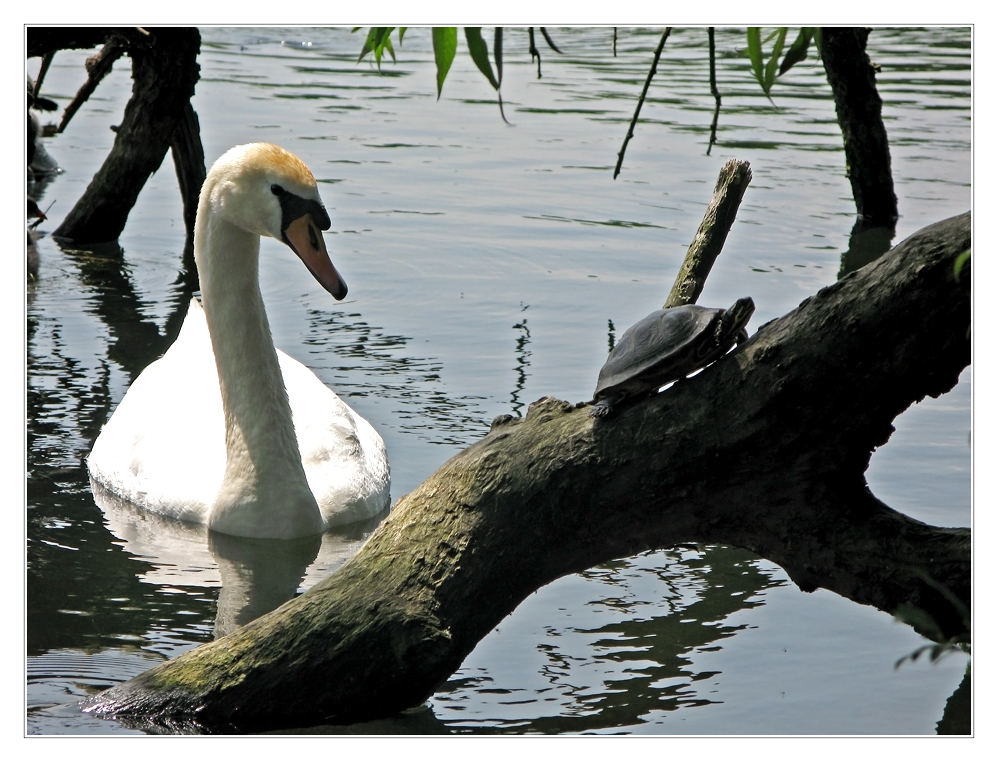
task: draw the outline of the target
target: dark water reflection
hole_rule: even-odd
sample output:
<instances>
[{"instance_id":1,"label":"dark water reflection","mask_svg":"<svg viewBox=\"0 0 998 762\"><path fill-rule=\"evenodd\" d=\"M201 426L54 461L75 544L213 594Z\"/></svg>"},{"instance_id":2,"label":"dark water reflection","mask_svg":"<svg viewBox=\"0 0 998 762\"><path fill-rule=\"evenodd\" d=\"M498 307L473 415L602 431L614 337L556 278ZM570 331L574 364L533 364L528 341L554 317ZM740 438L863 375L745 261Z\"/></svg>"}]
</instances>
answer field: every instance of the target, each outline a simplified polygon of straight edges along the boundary
<instances>
[{"instance_id":1,"label":"dark water reflection","mask_svg":"<svg viewBox=\"0 0 998 762\"><path fill-rule=\"evenodd\" d=\"M892 246L895 235L895 228L891 226L873 226L861 218L857 218L849 238L849 247L843 254L838 276L840 278L871 263L887 252Z\"/></svg>"},{"instance_id":2,"label":"dark water reflection","mask_svg":"<svg viewBox=\"0 0 998 762\"><path fill-rule=\"evenodd\" d=\"M209 531L206 527L168 520L140 510L91 481L95 501L102 510L107 528L132 558L150 563L152 567L140 575L144 582L178 588L219 587L213 632L215 637L221 637L280 606L306 588L326 577L351 557L387 514L387 510L368 520L338 528L323 535L292 540L265 540L231 536Z\"/></svg>"},{"instance_id":3,"label":"dark water reflection","mask_svg":"<svg viewBox=\"0 0 998 762\"><path fill-rule=\"evenodd\" d=\"M580 576L604 595L587 603L589 611L579 621L548 625L533 656L520 656L538 664L536 684L511 690L500 679L463 670L435 695L431 705L448 718L447 724L455 732L511 732L576 733L639 726L654 720L655 714L716 703L701 686L719 673L696 668L692 655L720 650L724 642L747 626L730 622L733 614L762 605L764 591L783 584L757 568L750 553L724 546L688 547L589 570ZM475 694L494 694L490 715L473 705ZM646 585L638 578L643 572L655 581Z\"/></svg>"},{"instance_id":4,"label":"dark water reflection","mask_svg":"<svg viewBox=\"0 0 998 762\"><path fill-rule=\"evenodd\" d=\"M79 282L83 293L90 295L90 305L87 312L101 320L108 328L111 337L107 350L108 359L125 369L132 379L148 365L163 354L179 334L191 292L184 289L176 289L167 297L166 304L171 306L171 313L162 333L156 323L145 317L144 312L150 305L142 300L136 292L135 285L125 264L125 252L117 242L84 246L60 245L61 250L78 269Z\"/></svg>"},{"instance_id":5,"label":"dark water reflection","mask_svg":"<svg viewBox=\"0 0 998 762\"><path fill-rule=\"evenodd\" d=\"M399 429L436 445L467 445L470 432L479 431L487 414L479 402L485 398L448 393L442 378L443 364L437 359L413 356L409 348L410 337L387 334L383 329L369 324L361 314L309 310L309 329L302 340L309 348L309 365L350 404L350 398L370 396L387 401L392 405Z\"/></svg>"},{"instance_id":6,"label":"dark water reflection","mask_svg":"<svg viewBox=\"0 0 998 762\"><path fill-rule=\"evenodd\" d=\"M514 355L516 364L513 369L515 373L515 380L513 390L510 396L510 407L516 417L522 416L522 411L525 403L521 398L526 385L531 352L528 348L530 341L530 334L527 317L523 317L520 321L511 327L516 331L515 351ZM522 311L526 312L530 305L522 307Z\"/></svg>"}]
</instances>

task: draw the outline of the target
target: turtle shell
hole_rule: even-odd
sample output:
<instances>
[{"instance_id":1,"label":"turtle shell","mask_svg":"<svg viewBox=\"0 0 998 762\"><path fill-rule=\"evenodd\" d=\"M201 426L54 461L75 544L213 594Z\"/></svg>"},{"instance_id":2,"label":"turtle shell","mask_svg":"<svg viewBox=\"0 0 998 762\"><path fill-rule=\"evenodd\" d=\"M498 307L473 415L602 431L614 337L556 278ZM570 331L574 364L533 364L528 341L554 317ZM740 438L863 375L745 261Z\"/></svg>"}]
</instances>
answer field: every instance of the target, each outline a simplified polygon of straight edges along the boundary
<instances>
[{"instance_id":1,"label":"turtle shell","mask_svg":"<svg viewBox=\"0 0 998 762\"><path fill-rule=\"evenodd\" d=\"M629 396L656 389L670 382L682 378L712 362L725 353L735 341L725 346L719 345L718 324L726 309L707 308L696 305L686 305L653 312L625 331L599 373L594 399L620 394Z\"/></svg>"}]
</instances>

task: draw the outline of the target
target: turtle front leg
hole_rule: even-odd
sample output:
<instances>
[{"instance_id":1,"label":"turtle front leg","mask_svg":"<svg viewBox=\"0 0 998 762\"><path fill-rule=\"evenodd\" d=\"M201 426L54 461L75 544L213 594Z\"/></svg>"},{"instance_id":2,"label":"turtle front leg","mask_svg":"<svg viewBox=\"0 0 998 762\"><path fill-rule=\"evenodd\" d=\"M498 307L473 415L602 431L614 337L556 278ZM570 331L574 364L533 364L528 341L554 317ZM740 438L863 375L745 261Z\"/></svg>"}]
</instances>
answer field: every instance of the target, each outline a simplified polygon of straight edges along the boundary
<instances>
[{"instance_id":1,"label":"turtle front leg","mask_svg":"<svg viewBox=\"0 0 998 762\"><path fill-rule=\"evenodd\" d=\"M591 418L604 418L609 416L613 413L615 404L616 405L627 396L625 393L618 393L608 395L597 401L587 416Z\"/></svg>"}]
</instances>

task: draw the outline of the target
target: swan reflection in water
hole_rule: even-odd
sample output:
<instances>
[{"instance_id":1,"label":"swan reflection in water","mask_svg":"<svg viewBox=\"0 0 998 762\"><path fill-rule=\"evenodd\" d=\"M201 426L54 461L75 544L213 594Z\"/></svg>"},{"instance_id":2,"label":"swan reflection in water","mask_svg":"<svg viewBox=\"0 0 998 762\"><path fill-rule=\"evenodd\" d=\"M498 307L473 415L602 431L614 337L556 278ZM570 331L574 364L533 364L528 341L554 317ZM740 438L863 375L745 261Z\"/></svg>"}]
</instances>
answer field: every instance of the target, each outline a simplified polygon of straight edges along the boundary
<instances>
[{"instance_id":1,"label":"swan reflection in water","mask_svg":"<svg viewBox=\"0 0 998 762\"><path fill-rule=\"evenodd\" d=\"M137 560L150 564L151 568L137 576L140 580L155 587L219 588L214 636L219 638L272 610L327 577L354 554L387 514L388 510L370 519L317 535L289 540L243 538L211 531L203 525L181 522L139 509L91 480L94 498L104 515L107 527L123 549Z\"/></svg>"}]
</instances>

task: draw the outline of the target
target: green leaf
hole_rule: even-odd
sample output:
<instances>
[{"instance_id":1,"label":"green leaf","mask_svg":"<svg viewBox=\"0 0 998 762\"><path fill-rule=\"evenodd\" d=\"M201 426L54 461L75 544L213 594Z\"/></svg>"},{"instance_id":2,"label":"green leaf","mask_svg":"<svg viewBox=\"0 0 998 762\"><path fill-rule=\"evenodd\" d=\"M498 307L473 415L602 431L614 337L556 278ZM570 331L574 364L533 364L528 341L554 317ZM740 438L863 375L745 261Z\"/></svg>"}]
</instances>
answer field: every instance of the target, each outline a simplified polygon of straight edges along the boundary
<instances>
[{"instance_id":1,"label":"green leaf","mask_svg":"<svg viewBox=\"0 0 998 762\"><path fill-rule=\"evenodd\" d=\"M399 43L401 47L403 39L403 38L406 31L407 31L408 27L399 27Z\"/></svg>"},{"instance_id":2,"label":"green leaf","mask_svg":"<svg viewBox=\"0 0 998 762\"><path fill-rule=\"evenodd\" d=\"M777 27L765 37L762 41L762 45L765 45L772 41L778 34L780 29L781 28Z\"/></svg>"},{"instance_id":3,"label":"green leaf","mask_svg":"<svg viewBox=\"0 0 998 762\"><path fill-rule=\"evenodd\" d=\"M376 27L369 28L369 31L357 61L359 63L367 54L375 49L379 31L384 28Z\"/></svg>"},{"instance_id":4,"label":"green leaf","mask_svg":"<svg viewBox=\"0 0 998 762\"><path fill-rule=\"evenodd\" d=\"M781 76L793 66L806 58L809 46L813 36L814 28L808 27L802 27L793 43L787 53L779 69L779 76Z\"/></svg>"},{"instance_id":5,"label":"green leaf","mask_svg":"<svg viewBox=\"0 0 998 762\"><path fill-rule=\"evenodd\" d=\"M779 61L779 57L782 51L787 32L787 27L780 27L778 32L771 57L766 67L765 76L766 83L764 89L768 97L770 90L775 82Z\"/></svg>"},{"instance_id":6,"label":"green leaf","mask_svg":"<svg viewBox=\"0 0 998 762\"><path fill-rule=\"evenodd\" d=\"M774 41L773 51L767 62L763 63L764 53L760 27L749 27L747 33L748 52L753 73L762 88L765 95L769 98L771 89L776 80L779 57L782 52L787 32L787 27L779 27L767 36L765 42Z\"/></svg>"},{"instance_id":7,"label":"green leaf","mask_svg":"<svg viewBox=\"0 0 998 762\"><path fill-rule=\"evenodd\" d=\"M954 268L954 275L958 280L963 267L971 260L971 249L959 254L955 261Z\"/></svg>"},{"instance_id":8,"label":"green leaf","mask_svg":"<svg viewBox=\"0 0 998 762\"><path fill-rule=\"evenodd\" d=\"M390 38L390 34L394 27L372 27L369 32L363 47L357 60L358 64L369 52L374 52L375 57L379 70L382 56L386 48L394 61L395 57Z\"/></svg>"},{"instance_id":9,"label":"green leaf","mask_svg":"<svg viewBox=\"0 0 998 762\"><path fill-rule=\"evenodd\" d=\"M357 61L359 63L365 56L369 52L373 49L372 45L373 43L375 31L373 27L368 33ZM359 27L352 31L359 31Z\"/></svg>"},{"instance_id":10,"label":"green leaf","mask_svg":"<svg viewBox=\"0 0 998 762\"><path fill-rule=\"evenodd\" d=\"M752 71L760 85L765 89L764 82L764 76L762 59L761 34L761 27L749 27L747 33L748 54Z\"/></svg>"},{"instance_id":11,"label":"green leaf","mask_svg":"<svg viewBox=\"0 0 998 762\"><path fill-rule=\"evenodd\" d=\"M432 27L432 40L437 73L437 79L438 101L441 96L443 84L455 57L457 46L457 27Z\"/></svg>"},{"instance_id":12,"label":"green leaf","mask_svg":"<svg viewBox=\"0 0 998 762\"><path fill-rule=\"evenodd\" d=\"M495 90L499 91L499 84L493 73L489 59L487 43L483 39L481 31L481 27L465 27L465 34L471 56L476 65L479 69L486 77Z\"/></svg>"}]
</instances>

